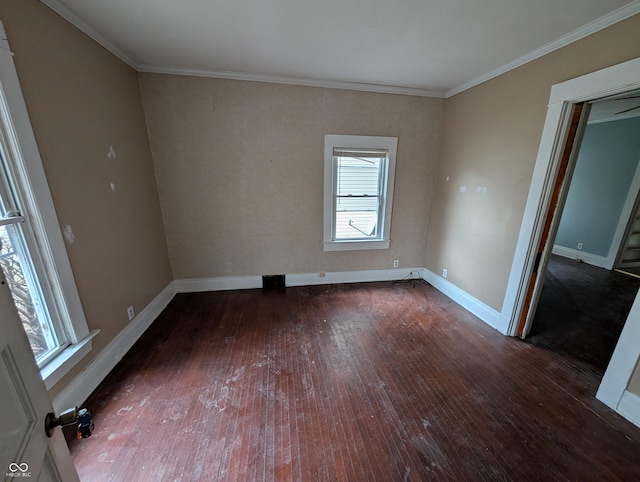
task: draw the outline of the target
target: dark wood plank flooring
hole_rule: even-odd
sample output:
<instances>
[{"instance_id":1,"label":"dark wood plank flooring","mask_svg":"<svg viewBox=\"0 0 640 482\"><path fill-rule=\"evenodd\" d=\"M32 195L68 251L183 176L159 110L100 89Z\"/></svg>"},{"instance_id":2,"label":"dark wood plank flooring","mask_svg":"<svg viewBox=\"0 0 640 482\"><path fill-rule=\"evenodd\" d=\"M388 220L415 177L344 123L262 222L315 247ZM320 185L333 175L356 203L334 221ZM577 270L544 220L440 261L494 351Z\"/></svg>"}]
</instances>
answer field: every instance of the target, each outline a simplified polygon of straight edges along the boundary
<instances>
[{"instance_id":1,"label":"dark wood plank flooring","mask_svg":"<svg viewBox=\"0 0 640 482\"><path fill-rule=\"evenodd\" d=\"M520 480L640 480L640 430L593 398L599 380L588 365L499 334L428 285L375 283L295 288L269 292L253 290L178 295L85 404L94 414L96 429L92 438L68 441L82 481L291 481Z\"/></svg>"},{"instance_id":2,"label":"dark wood plank flooring","mask_svg":"<svg viewBox=\"0 0 640 482\"><path fill-rule=\"evenodd\" d=\"M562 356L580 361L588 365L602 377L613 354L614 350L640 286L640 279L614 271L611 271L552 254L545 276L539 303L527 342L554 351Z\"/></svg>"}]
</instances>

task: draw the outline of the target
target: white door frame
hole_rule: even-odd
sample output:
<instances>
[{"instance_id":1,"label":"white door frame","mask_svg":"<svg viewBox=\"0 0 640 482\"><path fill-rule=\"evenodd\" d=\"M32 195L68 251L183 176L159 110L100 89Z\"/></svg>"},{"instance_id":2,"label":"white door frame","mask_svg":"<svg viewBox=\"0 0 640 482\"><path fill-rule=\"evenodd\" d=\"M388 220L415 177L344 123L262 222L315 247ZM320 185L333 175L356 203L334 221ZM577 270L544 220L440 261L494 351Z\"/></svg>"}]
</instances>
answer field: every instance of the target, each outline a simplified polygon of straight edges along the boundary
<instances>
[{"instance_id":1,"label":"white door frame","mask_svg":"<svg viewBox=\"0 0 640 482\"><path fill-rule=\"evenodd\" d=\"M512 336L516 335L517 324L525 302L526 291L532 272L545 218L569 127L572 105L627 92L640 88L640 57L614 66L554 85L551 90L547 114L532 179L501 314L502 321L507 328L507 333ZM636 301L638 316L632 316L633 310L628 319L598 393L598 398L611 407L615 409L628 383L640 353L640 345L627 336L630 332L640 331L640 302ZM615 383L608 382L615 373ZM603 391L604 386L614 387Z\"/></svg>"}]
</instances>

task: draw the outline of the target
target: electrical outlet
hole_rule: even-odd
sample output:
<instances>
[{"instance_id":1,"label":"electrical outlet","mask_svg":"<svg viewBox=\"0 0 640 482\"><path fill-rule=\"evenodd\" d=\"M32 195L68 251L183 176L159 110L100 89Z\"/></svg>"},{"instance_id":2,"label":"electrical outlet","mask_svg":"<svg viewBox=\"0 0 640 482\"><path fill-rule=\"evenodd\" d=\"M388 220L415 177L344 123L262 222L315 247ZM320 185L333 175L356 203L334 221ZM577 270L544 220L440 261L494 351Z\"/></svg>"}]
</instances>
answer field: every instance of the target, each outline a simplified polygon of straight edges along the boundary
<instances>
[{"instance_id":1,"label":"electrical outlet","mask_svg":"<svg viewBox=\"0 0 640 482\"><path fill-rule=\"evenodd\" d=\"M135 317L135 313L133 305L132 305L127 308L127 313L129 321L130 321Z\"/></svg>"},{"instance_id":2,"label":"electrical outlet","mask_svg":"<svg viewBox=\"0 0 640 482\"><path fill-rule=\"evenodd\" d=\"M581 242L577 244L577 250L582 250L583 248L583 243Z\"/></svg>"},{"instance_id":3,"label":"electrical outlet","mask_svg":"<svg viewBox=\"0 0 640 482\"><path fill-rule=\"evenodd\" d=\"M397 260L393 260L393 266L394 268L398 268L399 266L399 260L395 259Z\"/></svg>"},{"instance_id":4,"label":"electrical outlet","mask_svg":"<svg viewBox=\"0 0 640 482\"><path fill-rule=\"evenodd\" d=\"M325 277L326 275L326 273L324 272L320 272L319 275L321 277Z\"/></svg>"},{"instance_id":5,"label":"electrical outlet","mask_svg":"<svg viewBox=\"0 0 640 482\"><path fill-rule=\"evenodd\" d=\"M448 272L448 270L447 269L443 269L442 274L443 278L447 278Z\"/></svg>"}]
</instances>

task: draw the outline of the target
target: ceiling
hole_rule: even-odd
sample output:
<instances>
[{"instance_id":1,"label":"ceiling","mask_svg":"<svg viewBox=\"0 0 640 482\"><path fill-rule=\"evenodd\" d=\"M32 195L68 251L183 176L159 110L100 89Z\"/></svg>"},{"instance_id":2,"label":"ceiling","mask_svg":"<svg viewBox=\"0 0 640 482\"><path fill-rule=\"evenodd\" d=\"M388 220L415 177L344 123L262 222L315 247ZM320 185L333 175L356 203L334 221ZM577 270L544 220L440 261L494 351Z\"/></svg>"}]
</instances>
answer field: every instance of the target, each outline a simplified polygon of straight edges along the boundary
<instances>
[{"instance_id":1,"label":"ceiling","mask_svg":"<svg viewBox=\"0 0 640 482\"><path fill-rule=\"evenodd\" d=\"M614 0L184 0L41 0L138 70L231 78L423 95L450 96L639 12L640 1Z\"/></svg>"},{"instance_id":2,"label":"ceiling","mask_svg":"<svg viewBox=\"0 0 640 482\"><path fill-rule=\"evenodd\" d=\"M596 123L614 121L626 119L640 116L640 91L636 91L618 95L613 98L610 98L594 101L591 106L589 116L589 123Z\"/></svg>"}]
</instances>

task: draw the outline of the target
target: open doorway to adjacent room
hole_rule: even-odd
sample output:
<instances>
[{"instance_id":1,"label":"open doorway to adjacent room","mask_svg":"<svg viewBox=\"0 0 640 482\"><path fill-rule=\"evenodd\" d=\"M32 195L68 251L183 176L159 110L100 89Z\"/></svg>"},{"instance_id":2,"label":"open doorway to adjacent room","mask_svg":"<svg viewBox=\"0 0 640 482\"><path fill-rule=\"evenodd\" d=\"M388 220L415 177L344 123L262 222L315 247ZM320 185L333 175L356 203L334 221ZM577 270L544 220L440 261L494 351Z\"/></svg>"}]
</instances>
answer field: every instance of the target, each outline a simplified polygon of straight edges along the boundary
<instances>
[{"instance_id":1,"label":"open doorway to adjacent room","mask_svg":"<svg viewBox=\"0 0 640 482\"><path fill-rule=\"evenodd\" d=\"M572 175L569 171L566 180L570 182L564 206L560 202L561 215L555 236L550 241L553 248L543 275L543 284L527 342L548 349L585 364L593 373L595 383L599 383L611 358L640 285L640 277L627 275L621 271L632 271L640 266L640 215L638 207L638 194L640 187L640 92L635 91L592 103Z\"/></svg>"}]
</instances>

